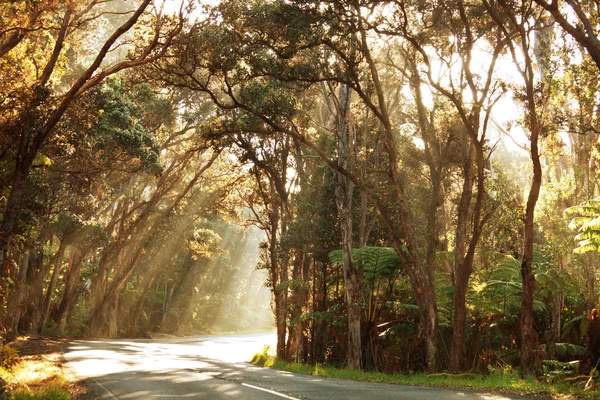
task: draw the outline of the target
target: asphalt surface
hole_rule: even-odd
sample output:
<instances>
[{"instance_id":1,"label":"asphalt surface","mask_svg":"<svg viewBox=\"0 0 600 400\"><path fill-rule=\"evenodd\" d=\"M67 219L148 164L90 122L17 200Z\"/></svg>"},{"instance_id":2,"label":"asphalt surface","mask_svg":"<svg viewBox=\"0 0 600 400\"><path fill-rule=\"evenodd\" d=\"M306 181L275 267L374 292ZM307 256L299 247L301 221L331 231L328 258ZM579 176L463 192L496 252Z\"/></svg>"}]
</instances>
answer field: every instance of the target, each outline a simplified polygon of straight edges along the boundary
<instances>
[{"instance_id":1,"label":"asphalt surface","mask_svg":"<svg viewBox=\"0 0 600 400\"><path fill-rule=\"evenodd\" d=\"M159 340L111 340L75 341L64 347L64 355L68 367L88 384L103 399L211 399L219 400L234 399L239 400L262 399L304 399L325 400L348 399L399 399L422 400L436 399L463 400L487 400L526 399L527 397L513 395L509 396L491 393L481 393L464 390L431 388L347 381L301 375L258 367L245 362L266 345L275 346L275 334L262 334Z\"/></svg>"}]
</instances>

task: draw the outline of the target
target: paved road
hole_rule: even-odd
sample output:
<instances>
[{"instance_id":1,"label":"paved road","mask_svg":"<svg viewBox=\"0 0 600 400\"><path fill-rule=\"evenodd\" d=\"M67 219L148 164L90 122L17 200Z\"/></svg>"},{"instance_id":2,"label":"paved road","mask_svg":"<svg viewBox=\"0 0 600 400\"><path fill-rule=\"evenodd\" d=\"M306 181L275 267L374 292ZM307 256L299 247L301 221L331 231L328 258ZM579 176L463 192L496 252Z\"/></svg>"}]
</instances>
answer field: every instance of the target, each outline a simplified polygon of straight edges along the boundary
<instances>
[{"instance_id":1,"label":"paved road","mask_svg":"<svg viewBox=\"0 0 600 400\"><path fill-rule=\"evenodd\" d=\"M355 382L313 377L257 367L246 362L266 344L274 346L275 334L242 335L161 340L114 340L74 341L65 347L64 354L68 366L80 377L86 379L102 399L213 399L217 400L284 399L309 399L320 400L351 399L408 399L417 400L436 399L485 400L526 399L524 397L441 389Z\"/></svg>"}]
</instances>

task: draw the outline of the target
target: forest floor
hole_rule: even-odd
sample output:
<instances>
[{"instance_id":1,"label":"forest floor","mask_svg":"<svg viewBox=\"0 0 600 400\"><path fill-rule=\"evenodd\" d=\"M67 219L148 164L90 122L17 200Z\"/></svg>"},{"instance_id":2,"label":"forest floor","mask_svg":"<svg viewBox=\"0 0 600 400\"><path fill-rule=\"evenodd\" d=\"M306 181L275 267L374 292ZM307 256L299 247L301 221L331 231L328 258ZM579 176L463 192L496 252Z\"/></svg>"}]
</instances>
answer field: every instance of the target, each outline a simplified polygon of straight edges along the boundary
<instances>
[{"instance_id":1,"label":"forest floor","mask_svg":"<svg viewBox=\"0 0 600 400\"><path fill-rule=\"evenodd\" d=\"M60 399L69 398L73 400L92 400L97 398L85 384L74 376L65 365L61 349L68 339L60 338L24 337L8 344L18 351L18 358L15 364L11 366L3 378L7 382L6 391L9 396L20 394L20 398L39 399L53 398Z\"/></svg>"}]
</instances>

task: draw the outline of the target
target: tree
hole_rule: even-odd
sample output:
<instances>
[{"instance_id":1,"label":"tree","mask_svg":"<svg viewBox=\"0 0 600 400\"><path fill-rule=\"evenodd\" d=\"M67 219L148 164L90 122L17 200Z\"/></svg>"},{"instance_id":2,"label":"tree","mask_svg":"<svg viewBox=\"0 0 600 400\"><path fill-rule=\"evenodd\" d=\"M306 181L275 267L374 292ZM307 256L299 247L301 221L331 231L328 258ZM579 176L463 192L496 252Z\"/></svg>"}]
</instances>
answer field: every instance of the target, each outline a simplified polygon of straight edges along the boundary
<instances>
[{"instance_id":1,"label":"tree","mask_svg":"<svg viewBox=\"0 0 600 400\"><path fill-rule=\"evenodd\" d=\"M157 11L152 18L148 12L151 0L144 0L132 11L131 16L110 34L93 58L91 63L73 83L59 82L67 85L65 89L50 79L54 76L55 81L59 79L58 71L65 59L66 45L79 29L106 12L97 8L106 6L105 2L93 1L80 9L69 4L57 9L61 24L57 34L51 56L47 58L41 74L30 79L24 93L18 95L18 99L22 101L19 108L9 114L2 124L2 136L12 138L17 145L14 151L15 166L11 174L10 187L0 226L0 264L4 264L22 202L28 183L28 178L34 161L41 150L56 133L56 127L63 118L65 114L84 93L97 86L107 77L123 70L152 62L165 55L170 45L183 27L183 9L176 18ZM149 40L135 42L140 45L131 52L131 59L124 61L119 61L100 69L110 51L124 35L133 28L142 24L140 18L147 15L151 22L152 35ZM3 69L12 67L4 63ZM10 55L8 50L3 56Z\"/></svg>"},{"instance_id":2,"label":"tree","mask_svg":"<svg viewBox=\"0 0 600 400\"><path fill-rule=\"evenodd\" d=\"M569 0L565 1L566 5L558 0L552 0L549 2L545 0L533 0L539 5L549 12L557 23L570 35L587 50L599 69L600 69L600 40L598 36L598 29L597 24L600 17L596 2L590 1Z\"/></svg>"},{"instance_id":3,"label":"tree","mask_svg":"<svg viewBox=\"0 0 600 400\"><path fill-rule=\"evenodd\" d=\"M495 68L497 60L505 45L503 40L491 34L485 22L470 18L470 14L482 12L478 5L469 5L459 1L449 6L441 6L428 14L429 21L421 21L410 13L412 4L398 4L398 18L377 30L383 33L404 38L419 56L421 61L412 56L412 78L419 115L419 124L424 137L433 182L439 182L442 164L438 156L436 162L431 155L431 123L427 120L421 93L421 79L418 75L418 63L422 63L425 69L425 78L431 87L448 100L455 108L462 128L457 139L460 146L463 181L457 212L454 255L455 285L453 331L450 358L450 370L457 371L462 369L463 361L466 315L466 294L478 244L486 221L490 218L495 207L484 208L486 199L485 174L487 133L490 115L493 106L504 93L502 86L495 78ZM485 49L490 55L482 72L474 71L473 54L480 49ZM449 45L440 39L441 32L446 32L451 39ZM459 73L453 71L457 56L461 60ZM441 63L445 69L441 72L435 72L434 63ZM423 30L432 32L418 37L413 33ZM439 193L439 183L435 183L434 192ZM431 246L428 259L433 261ZM440 49L435 51L432 46Z\"/></svg>"},{"instance_id":4,"label":"tree","mask_svg":"<svg viewBox=\"0 0 600 400\"><path fill-rule=\"evenodd\" d=\"M290 255L280 247L280 240L286 236L292 216L290 200L290 191L288 171L292 166L291 148L289 137L277 139L265 138L255 138L241 134L236 134L232 140L242 151L241 159L250 161L254 166L252 172L256 182L256 195L265 209L261 213L254 204L249 204L255 217L254 221L256 225L266 233L267 239L266 247L267 253L263 267L269 270L270 285L275 297L275 310L277 334L277 357L284 359L288 358L286 346L288 295L288 289L290 285L289 272ZM303 262L300 258L298 262Z\"/></svg>"},{"instance_id":5,"label":"tree","mask_svg":"<svg viewBox=\"0 0 600 400\"><path fill-rule=\"evenodd\" d=\"M354 242L353 223L353 213L354 183L338 172L336 182L335 195L342 237L342 268L344 280L345 294L348 317L348 366L353 369L362 370L362 358L361 329L363 294L362 295L363 269L360 265L355 269L352 250ZM348 84L340 84L337 92L324 90L330 115L333 120L335 136L337 141L337 163L346 170L356 169L357 159L357 147L356 128L352 119L351 106L352 90Z\"/></svg>"},{"instance_id":6,"label":"tree","mask_svg":"<svg viewBox=\"0 0 600 400\"><path fill-rule=\"evenodd\" d=\"M523 81L524 89L523 98L527 110L525 124L529 133L530 155L532 162L532 178L526 206L523 251L521 269L523 295L521 315L521 361L522 375L527 376L533 374L535 359L535 350L538 345L534 325L533 299L535 288L535 277L533 271L534 223L535 208L539 197L542 180L542 170L540 158L540 141L544 134L543 105L539 103L540 88L536 83L536 67L533 60L531 37L531 30L535 27L539 30L544 24L544 20L537 15L529 2L523 2L520 7L511 8L503 4L485 1L485 5L498 27L508 40L508 49L516 67ZM550 71L542 70L541 83L548 83L550 78ZM518 51L522 54L523 60L519 60Z\"/></svg>"}]
</instances>

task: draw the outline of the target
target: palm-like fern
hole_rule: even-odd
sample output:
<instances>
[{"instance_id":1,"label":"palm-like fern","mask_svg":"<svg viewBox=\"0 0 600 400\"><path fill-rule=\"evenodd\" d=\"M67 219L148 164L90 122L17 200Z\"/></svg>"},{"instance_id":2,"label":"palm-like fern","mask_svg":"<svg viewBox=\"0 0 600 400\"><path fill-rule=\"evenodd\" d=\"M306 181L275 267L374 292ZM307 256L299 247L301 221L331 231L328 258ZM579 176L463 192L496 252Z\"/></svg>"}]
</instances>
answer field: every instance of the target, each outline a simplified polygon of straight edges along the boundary
<instances>
[{"instance_id":1,"label":"palm-like fern","mask_svg":"<svg viewBox=\"0 0 600 400\"><path fill-rule=\"evenodd\" d=\"M600 252L600 199L595 199L586 201L576 206L565 209L565 215L572 218L569 227L574 230L577 229L579 233L574 237L578 242L578 246L573 252L580 254L588 252Z\"/></svg>"},{"instance_id":2,"label":"palm-like fern","mask_svg":"<svg viewBox=\"0 0 600 400\"><path fill-rule=\"evenodd\" d=\"M380 247L369 246L365 247L352 249L353 263L353 268L363 268L364 272L364 283L368 293L366 305L366 321L374 322L380 314L383 308L391 297L394 284L401 272L401 261L394 249L387 247ZM330 261L335 264L342 265L342 250L335 250L329 254Z\"/></svg>"},{"instance_id":3,"label":"palm-like fern","mask_svg":"<svg viewBox=\"0 0 600 400\"><path fill-rule=\"evenodd\" d=\"M369 246L365 247L352 249L353 265L356 268L364 267L365 275L365 280L369 281L379 279L386 279L395 276L401 265L400 259L393 248L385 247L380 247ZM342 265L342 250L334 250L329 255L330 260L333 264Z\"/></svg>"},{"instance_id":4,"label":"palm-like fern","mask_svg":"<svg viewBox=\"0 0 600 400\"><path fill-rule=\"evenodd\" d=\"M521 266L521 262L512 256L498 254L494 267L487 270L485 276L481 276L479 280L475 279L473 280L469 297L471 303L475 305L480 313L486 315L497 315L506 318L510 316L514 317L517 315L521 305L522 287L520 272ZM545 310L545 303L536 299L534 302L534 309L539 312ZM538 265L542 257L540 253L534 252L534 263Z\"/></svg>"}]
</instances>

